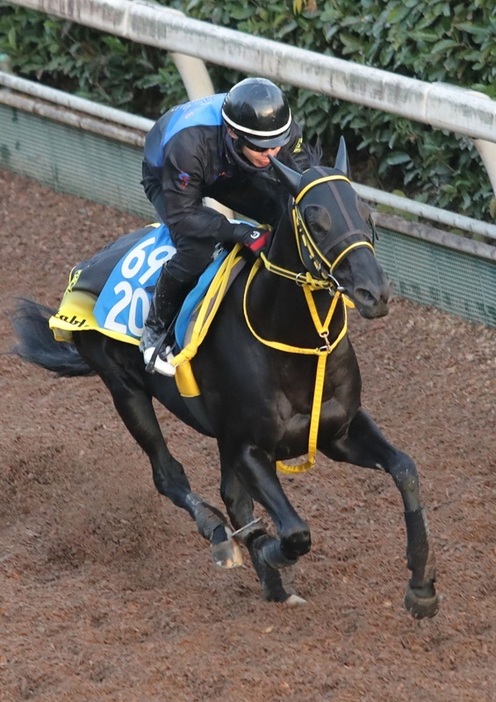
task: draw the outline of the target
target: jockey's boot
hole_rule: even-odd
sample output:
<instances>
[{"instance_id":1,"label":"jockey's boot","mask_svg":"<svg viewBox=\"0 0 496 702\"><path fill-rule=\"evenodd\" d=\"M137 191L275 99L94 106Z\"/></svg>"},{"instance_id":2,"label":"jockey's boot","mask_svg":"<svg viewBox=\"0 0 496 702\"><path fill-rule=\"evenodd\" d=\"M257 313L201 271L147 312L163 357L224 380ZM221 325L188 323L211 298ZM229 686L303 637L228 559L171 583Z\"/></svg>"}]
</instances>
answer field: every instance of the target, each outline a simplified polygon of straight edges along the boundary
<instances>
[{"instance_id":1,"label":"jockey's boot","mask_svg":"<svg viewBox=\"0 0 496 702\"><path fill-rule=\"evenodd\" d=\"M166 342L172 337L173 325L176 316L190 288L190 284L178 280L169 273L165 265L159 275L141 339L140 345L147 371L160 373L171 377L175 374L176 368L168 362L167 357L171 355L171 344ZM159 353L155 354L157 344L165 344L164 350Z\"/></svg>"}]
</instances>

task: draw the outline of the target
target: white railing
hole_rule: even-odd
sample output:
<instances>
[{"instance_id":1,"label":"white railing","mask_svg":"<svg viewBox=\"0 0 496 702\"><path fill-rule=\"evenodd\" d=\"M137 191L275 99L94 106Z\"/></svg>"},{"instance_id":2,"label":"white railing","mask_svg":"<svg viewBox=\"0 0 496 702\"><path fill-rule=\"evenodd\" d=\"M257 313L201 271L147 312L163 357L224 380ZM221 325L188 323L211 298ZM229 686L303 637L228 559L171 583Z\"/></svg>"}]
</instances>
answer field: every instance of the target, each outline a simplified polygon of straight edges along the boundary
<instances>
[{"instance_id":1,"label":"white railing","mask_svg":"<svg viewBox=\"0 0 496 702\"><path fill-rule=\"evenodd\" d=\"M60 17L135 41L240 70L246 73L254 73L330 96L388 112L472 137L496 142L496 103L484 95L441 83L429 83L272 41L185 17L182 13L154 3L141 0L22 0L10 0L11 4L19 5Z\"/></svg>"},{"instance_id":2,"label":"white railing","mask_svg":"<svg viewBox=\"0 0 496 702\"><path fill-rule=\"evenodd\" d=\"M153 125L153 120L138 116L57 90L19 77L0 70L0 83L6 90L0 89L0 104L5 104L11 107L78 128L134 146L143 147L145 135ZM355 189L364 199L377 204L386 206L396 211L411 214L435 222L496 241L496 225L451 212L363 185L354 182ZM210 204L222 210L229 216L234 216L212 200Z\"/></svg>"},{"instance_id":3,"label":"white railing","mask_svg":"<svg viewBox=\"0 0 496 702\"><path fill-rule=\"evenodd\" d=\"M429 83L272 41L185 17L180 11L142 0L11 0L11 3L63 18L138 42L168 50L172 55L190 97L195 98L211 93L213 89L203 61L209 61L248 73L261 75L343 100L356 103L473 138L486 169L493 189L496 194L496 102L481 93L442 83Z\"/></svg>"},{"instance_id":4,"label":"white railing","mask_svg":"<svg viewBox=\"0 0 496 702\"><path fill-rule=\"evenodd\" d=\"M171 52L190 96L197 97L210 93L211 85L202 60L236 69L248 74L256 74L347 101L373 108L473 138L487 171L493 189L496 194L496 103L483 94L442 83L429 83L272 41L185 17L181 12L144 0L20 0L10 0L12 4L19 5L63 18L141 43L161 48Z\"/></svg>"}]
</instances>

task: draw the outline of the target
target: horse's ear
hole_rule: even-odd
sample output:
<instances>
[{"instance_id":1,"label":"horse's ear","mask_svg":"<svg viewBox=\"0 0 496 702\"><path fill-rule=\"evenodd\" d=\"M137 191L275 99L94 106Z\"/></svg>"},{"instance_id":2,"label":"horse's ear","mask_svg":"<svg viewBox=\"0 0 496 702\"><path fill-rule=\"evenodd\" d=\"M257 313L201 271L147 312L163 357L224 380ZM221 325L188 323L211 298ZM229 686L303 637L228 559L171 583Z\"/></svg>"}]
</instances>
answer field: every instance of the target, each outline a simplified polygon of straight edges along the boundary
<instances>
[{"instance_id":1,"label":"horse's ear","mask_svg":"<svg viewBox=\"0 0 496 702\"><path fill-rule=\"evenodd\" d=\"M334 168L341 171L347 177L349 173L349 162L347 152L346 144L345 140L343 136L340 137L339 145Z\"/></svg>"},{"instance_id":2,"label":"horse's ear","mask_svg":"<svg viewBox=\"0 0 496 702\"><path fill-rule=\"evenodd\" d=\"M280 182L289 190L290 194L294 197L298 194L301 175L300 173L283 164L273 157L269 157L272 167Z\"/></svg>"}]
</instances>

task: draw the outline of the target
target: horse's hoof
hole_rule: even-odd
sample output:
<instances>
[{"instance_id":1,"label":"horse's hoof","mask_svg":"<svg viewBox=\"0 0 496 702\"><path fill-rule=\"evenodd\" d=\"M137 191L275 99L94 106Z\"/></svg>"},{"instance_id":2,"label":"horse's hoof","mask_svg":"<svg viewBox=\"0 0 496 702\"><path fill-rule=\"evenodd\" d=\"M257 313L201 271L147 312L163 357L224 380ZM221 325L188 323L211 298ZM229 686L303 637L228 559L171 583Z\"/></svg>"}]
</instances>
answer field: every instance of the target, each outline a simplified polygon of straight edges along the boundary
<instances>
[{"instance_id":1,"label":"horse's hoof","mask_svg":"<svg viewBox=\"0 0 496 702\"><path fill-rule=\"evenodd\" d=\"M293 607L304 605L306 604L306 600L303 598L295 594L291 594L284 602L284 605L288 606Z\"/></svg>"},{"instance_id":2,"label":"horse's hoof","mask_svg":"<svg viewBox=\"0 0 496 702\"><path fill-rule=\"evenodd\" d=\"M439 600L438 595L434 594L434 596L428 597L419 597L411 587L407 587L404 603L407 611L416 619L431 618L435 616L439 609Z\"/></svg>"},{"instance_id":3,"label":"horse's hoof","mask_svg":"<svg viewBox=\"0 0 496 702\"><path fill-rule=\"evenodd\" d=\"M229 536L227 540L212 545L212 556L215 563L217 565L224 568L232 568L241 566L243 563L243 556L242 551L237 541Z\"/></svg>"}]
</instances>

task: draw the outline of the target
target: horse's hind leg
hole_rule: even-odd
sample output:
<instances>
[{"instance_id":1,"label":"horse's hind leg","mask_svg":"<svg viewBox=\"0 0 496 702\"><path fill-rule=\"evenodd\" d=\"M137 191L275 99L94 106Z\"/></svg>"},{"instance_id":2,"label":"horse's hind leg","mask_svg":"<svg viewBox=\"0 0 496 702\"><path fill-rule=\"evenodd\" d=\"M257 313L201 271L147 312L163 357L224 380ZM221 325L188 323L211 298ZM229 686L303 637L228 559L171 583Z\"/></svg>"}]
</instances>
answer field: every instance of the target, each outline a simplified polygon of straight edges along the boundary
<instances>
[{"instance_id":1,"label":"horse's hind leg","mask_svg":"<svg viewBox=\"0 0 496 702\"><path fill-rule=\"evenodd\" d=\"M131 434L147 454L151 463L154 483L159 493L170 499L175 505L186 510L195 521L200 534L211 543L214 561L228 567L239 564L239 556L231 554L232 548L230 534L225 518L222 513L193 492L182 465L171 454L161 432L150 398L144 393L134 393L126 398L121 392L114 400L116 408ZM221 547L225 542L226 548Z\"/></svg>"},{"instance_id":2,"label":"horse's hind leg","mask_svg":"<svg viewBox=\"0 0 496 702\"><path fill-rule=\"evenodd\" d=\"M347 435L327 446L319 444L319 449L332 459L366 467L384 470L391 475L401 495L404 504L407 540L407 564L412 573L405 597L405 607L416 618L432 617L438 612L438 598L435 591L435 556L430 544L426 518L420 501L419 480L417 470L412 458L389 443L366 412L361 408L350 425Z\"/></svg>"},{"instance_id":3,"label":"horse's hind leg","mask_svg":"<svg viewBox=\"0 0 496 702\"><path fill-rule=\"evenodd\" d=\"M147 455L151 463L154 483L159 493L168 498L177 506L186 510L195 521L200 534L214 546L223 541L229 541L230 537L225 518L220 511L213 507L192 491L182 465L171 455L159 425L152 403L152 398L146 389L142 376L144 372L140 355L136 359L126 351L124 345L108 340L100 334L93 336L91 332L84 332L78 340L78 350L83 358L96 370L110 391L117 411L129 432Z\"/></svg>"}]
</instances>

